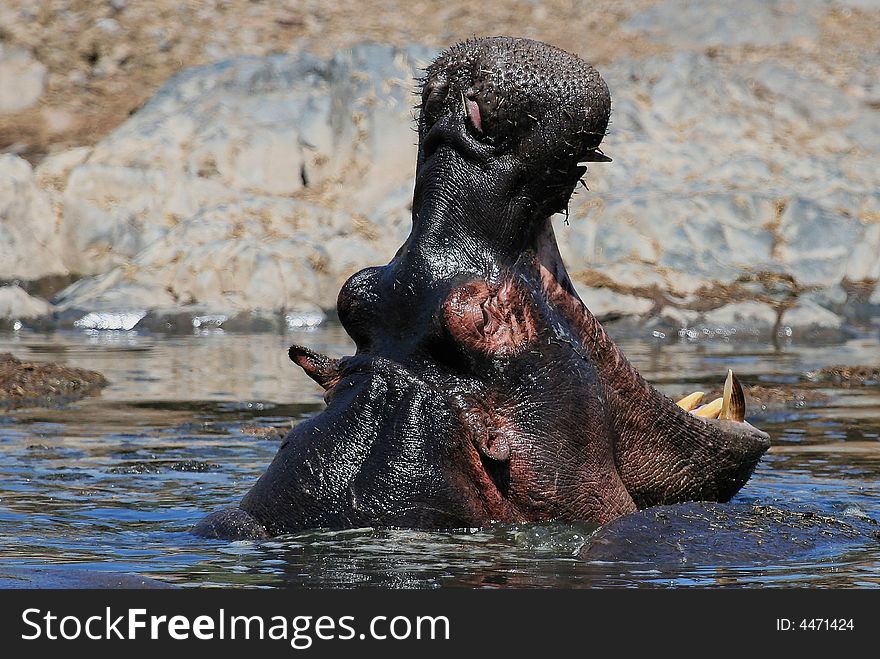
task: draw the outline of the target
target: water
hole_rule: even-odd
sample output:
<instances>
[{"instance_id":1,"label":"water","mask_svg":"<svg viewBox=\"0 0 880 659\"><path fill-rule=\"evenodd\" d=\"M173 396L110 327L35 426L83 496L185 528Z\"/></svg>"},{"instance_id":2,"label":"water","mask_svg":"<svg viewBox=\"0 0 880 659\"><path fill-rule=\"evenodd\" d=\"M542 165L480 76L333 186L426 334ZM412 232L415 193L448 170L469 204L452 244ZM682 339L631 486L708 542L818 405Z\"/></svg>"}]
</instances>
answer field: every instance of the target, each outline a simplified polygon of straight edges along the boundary
<instances>
[{"instance_id":1,"label":"water","mask_svg":"<svg viewBox=\"0 0 880 659\"><path fill-rule=\"evenodd\" d=\"M349 340L337 326L298 333L235 335L209 329L196 336L159 336L120 331L42 334L0 334L0 350L26 360L49 360L99 370L112 382L101 394L62 408L0 411L0 577L35 567L138 574L181 586L234 585L254 587L379 585L388 587L505 586L547 587L737 585L833 587L880 587L880 546L876 543L808 560L783 557L771 564L653 566L643 564L589 563L574 556L594 527L586 524L505 525L476 531L446 532L359 529L339 532L307 532L262 543L210 541L192 536L188 529L207 512L236 503L270 462L278 446L277 432L323 408L321 393L285 356L290 343L301 343L336 356L350 352ZM754 340L729 338L701 341L623 340L619 344L642 373L659 388L673 395L720 383L730 365L743 382L816 392L821 400L750 410L752 422L771 433L774 445L735 501L783 506L805 506L840 518L864 514L880 520L880 386L823 387L805 380L802 374L828 364L876 364L880 349L877 338L822 345L788 343L777 348Z\"/></svg>"}]
</instances>

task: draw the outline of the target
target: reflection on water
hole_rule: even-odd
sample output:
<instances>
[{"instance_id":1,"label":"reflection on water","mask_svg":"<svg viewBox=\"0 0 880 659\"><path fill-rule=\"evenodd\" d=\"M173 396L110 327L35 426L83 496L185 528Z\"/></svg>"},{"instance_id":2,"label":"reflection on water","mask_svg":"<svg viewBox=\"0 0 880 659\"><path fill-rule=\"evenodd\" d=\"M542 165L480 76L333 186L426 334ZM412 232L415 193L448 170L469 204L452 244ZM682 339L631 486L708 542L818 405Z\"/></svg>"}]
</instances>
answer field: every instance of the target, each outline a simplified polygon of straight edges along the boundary
<instances>
[{"instance_id":1,"label":"reflection on water","mask_svg":"<svg viewBox=\"0 0 880 659\"><path fill-rule=\"evenodd\" d=\"M209 541L191 536L187 530L208 511L235 503L269 464L285 428L323 408L320 390L286 359L289 343L302 343L337 356L350 351L349 340L337 326L284 335L233 335L215 331L187 337L114 332L0 335L0 350L28 360L50 360L100 371L112 382L100 395L60 409L27 409L0 413L0 570L52 564L75 565L76 569L136 573L179 585L316 586L382 585L391 587L482 586L683 586L687 585L880 586L880 548L875 544L808 561L782 557L774 564L663 566L585 562L574 557L593 528L589 525L512 525L458 532L359 529L340 532L310 532L262 543ZM880 515L880 387L827 388L809 382L802 375L823 365L876 363L880 341L861 339L841 344L772 346L745 341L663 342L652 340L621 340L624 351L650 381L672 395L720 384L730 365L744 383L779 386L786 391L809 388L821 395L816 402L796 401L751 411L751 421L770 432L774 445L736 501L782 506L805 506L833 516Z\"/></svg>"}]
</instances>

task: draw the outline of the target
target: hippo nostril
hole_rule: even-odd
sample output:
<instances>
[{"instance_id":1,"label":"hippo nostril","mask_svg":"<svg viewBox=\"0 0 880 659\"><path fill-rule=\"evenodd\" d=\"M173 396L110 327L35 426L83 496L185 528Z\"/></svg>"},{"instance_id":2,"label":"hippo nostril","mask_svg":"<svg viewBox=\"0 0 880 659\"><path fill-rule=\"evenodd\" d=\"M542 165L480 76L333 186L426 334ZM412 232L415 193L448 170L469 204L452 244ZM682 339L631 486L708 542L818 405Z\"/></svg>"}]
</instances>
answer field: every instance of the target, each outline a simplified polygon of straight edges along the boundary
<instances>
[{"instance_id":1,"label":"hippo nostril","mask_svg":"<svg viewBox=\"0 0 880 659\"><path fill-rule=\"evenodd\" d=\"M422 90L422 98L421 111L423 116L429 123L433 123L438 117L443 104L448 94L449 88L448 82L443 78L437 77L426 82Z\"/></svg>"}]
</instances>

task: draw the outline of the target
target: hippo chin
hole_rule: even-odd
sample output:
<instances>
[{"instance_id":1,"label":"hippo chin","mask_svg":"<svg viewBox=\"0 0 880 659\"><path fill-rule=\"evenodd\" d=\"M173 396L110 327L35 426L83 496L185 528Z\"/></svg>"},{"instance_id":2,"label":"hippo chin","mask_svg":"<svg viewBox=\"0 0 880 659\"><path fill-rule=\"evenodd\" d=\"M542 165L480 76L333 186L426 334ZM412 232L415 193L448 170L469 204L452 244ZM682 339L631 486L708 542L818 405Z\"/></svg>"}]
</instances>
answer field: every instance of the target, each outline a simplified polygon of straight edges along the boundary
<instances>
[{"instance_id":1,"label":"hippo chin","mask_svg":"<svg viewBox=\"0 0 880 659\"><path fill-rule=\"evenodd\" d=\"M532 40L499 37L473 40L450 47L431 64L421 87L418 153L411 234L388 265L364 269L347 280L338 297L338 317L357 345L356 355L335 360L294 345L289 356L326 390L327 410L292 429L268 469L236 508L215 512L197 525L195 533L216 538L265 537L304 529L376 526L463 528L491 523L557 520L605 522L644 507L693 500L726 501L744 485L769 444L767 435L743 421L742 391L731 375L724 399L693 412L693 396L677 404L646 384L577 296L560 257L549 218L564 209L589 162L610 160L598 150L611 113L609 91L597 71L574 55Z\"/></svg>"}]
</instances>

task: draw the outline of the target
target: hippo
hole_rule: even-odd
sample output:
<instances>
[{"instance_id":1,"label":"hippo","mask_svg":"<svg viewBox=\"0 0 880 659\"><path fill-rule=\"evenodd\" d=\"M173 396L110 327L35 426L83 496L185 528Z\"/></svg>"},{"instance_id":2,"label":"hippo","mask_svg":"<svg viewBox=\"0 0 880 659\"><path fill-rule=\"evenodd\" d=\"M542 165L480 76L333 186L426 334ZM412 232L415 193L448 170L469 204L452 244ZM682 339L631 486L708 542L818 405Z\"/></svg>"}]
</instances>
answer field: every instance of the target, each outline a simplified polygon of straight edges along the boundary
<instances>
[{"instance_id":1,"label":"hippo","mask_svg":"<svg viewBox=\"0 0 880 659\"><path fill-rule=\"evenodd\" d=\"M742 387L729 372L723 397L701 407L699 391L676 404L643 380L578 296L559 253L550 217L564 212L589 163L610 162L600 148L612 111L609 90L597 70L576 56L544 43L520 37L475 38L449 47L430 64L420 84L417 157L410 235L387 265L359 270L342 287L337 300L338 319L357 347L354 356L335 359L292 345L288 356L325 390L326 410L296 425L282 442L274 460L237 507L214 512L196 525L194 533L214 538L265 538L312 528L336 529L375 526L447 529L480 527L495 522L586 521L602 524L643 508L696 500L726 502L743 486L769 446L768 435L746 422Z\"/></svg>"}]
</instances>

